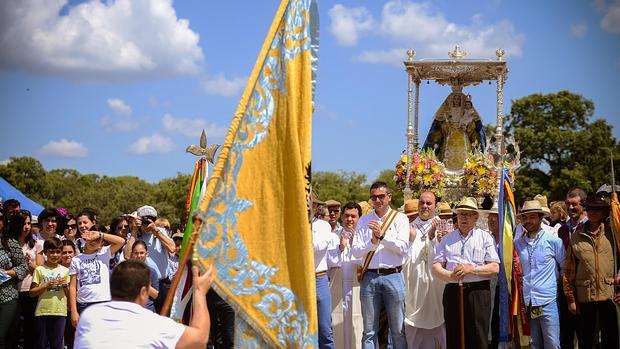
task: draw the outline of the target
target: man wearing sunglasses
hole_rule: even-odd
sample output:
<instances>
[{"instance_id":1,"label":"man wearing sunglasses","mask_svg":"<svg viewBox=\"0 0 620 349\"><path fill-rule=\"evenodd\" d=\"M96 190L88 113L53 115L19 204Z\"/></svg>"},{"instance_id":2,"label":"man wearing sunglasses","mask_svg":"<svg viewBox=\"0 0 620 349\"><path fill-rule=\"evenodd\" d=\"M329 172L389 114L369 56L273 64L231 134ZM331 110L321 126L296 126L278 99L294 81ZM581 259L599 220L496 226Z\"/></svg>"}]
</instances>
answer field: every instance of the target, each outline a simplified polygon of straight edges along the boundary
<instances>
[{"instance_id":1,"label":"man wearing sunglasses","mask_svg":"<svg viewBox=\"0 0 620 349\"><path fill-rule=\"evenodd\" d=\"M390 205L392 197L386 183L378 181L372 184L370 190L370 198L374 211L360 218L353 240L352 253L355 258L364 262L367 267L361 278L360 289L363 323L362 348L367 349L374 349L379 329L379 317L382 304L386 310L392 345L394 349L407 348L404 326L405 308L405 291L403 278L401 274L402 266L406 260L409 247L409 223L407 217L402 213L393 211Z\"/></svg>"}]
</instances>

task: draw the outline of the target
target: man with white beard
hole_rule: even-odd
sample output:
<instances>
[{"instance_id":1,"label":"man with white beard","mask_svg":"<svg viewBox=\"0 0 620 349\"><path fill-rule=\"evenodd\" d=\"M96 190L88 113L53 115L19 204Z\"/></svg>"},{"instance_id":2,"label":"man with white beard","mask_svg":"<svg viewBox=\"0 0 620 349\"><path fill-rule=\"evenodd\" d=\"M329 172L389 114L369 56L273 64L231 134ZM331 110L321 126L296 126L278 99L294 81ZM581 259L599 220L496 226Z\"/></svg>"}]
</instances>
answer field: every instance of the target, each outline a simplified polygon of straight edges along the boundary
<instances>
[{"instance_id":1,"label":"man with white beard","mask_svg":"<svg viewBox=\"0 0 620 349\"><path fill-rule=\"evenodd\" d=\"M442 299L445 282L433 276L432 271L433 260L435 256L435 247L437 243L435 236L436 230L440 222L440 218L435 216L436 204L436 195L429 190L421 194L419 200L419 215L411 224L416 233L409 252L410 257L408 263L404 266L403 273L405 281L406 297L405 316L405 330L408 349L425 349L446 348L446 342Z\"/></svg>"}]
</instances>

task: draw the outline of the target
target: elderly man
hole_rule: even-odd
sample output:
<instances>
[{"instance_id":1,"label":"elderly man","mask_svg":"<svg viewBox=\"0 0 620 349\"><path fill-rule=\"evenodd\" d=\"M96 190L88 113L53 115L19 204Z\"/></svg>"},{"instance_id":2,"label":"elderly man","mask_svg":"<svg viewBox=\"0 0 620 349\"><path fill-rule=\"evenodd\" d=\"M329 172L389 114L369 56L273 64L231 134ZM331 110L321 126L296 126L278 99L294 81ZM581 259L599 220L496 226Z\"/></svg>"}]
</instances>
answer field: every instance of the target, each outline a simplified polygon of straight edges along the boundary
<instances>
[{"instance_id":1,"label":"elderly man","mask_svg":"<svg viewBox=\"0 0 620 349\"><path fill-rule=\"evenodd\" d=\"M558 292L557 287L564 261L565 254L562 242L551 230L543 229L542 222L546 213L538 200L525 201L519 215L523 226L524 235L515 241L515 248L522 263L523 273L523 294L528 313L533 349L542 348L560 348L560 333L559 316L556 296Z\"/></svg>"},{"instance_id":2,"label":"elderly man","mask_svg":"<svg viewBox=\"0 0 620 349\"><path fill-rule=\"evenodd\" d=\"M445 282L433 276L432 271L432 266L435 255L436 239L433 238L440 221L439 217L435 216L437 198L433 192L427 191L421 194L419 200L419 215L412 223L416 232L410 250L410 258L403 271L406 289L406 310L405 327L408 349L434 349L438 346L445 349L446 343L442 298Z\"/></svg>"},{"instance_id":3,"label":"elderly man","mask_svg":"<svg viewBox=\"0 0 620 349\"><path fill-rule=\"evenodd\" d=\"M499 260L494 241L491 235L485 231L474 228L479 216L476 200L465 196L455 208L457 215L457 229L444 236L437 247L433 267L433 272L435 276L447 282L443 295L444 314L447 337L447 348L460 348L460 332L458 294L459 283L463 283L464 293L465 343L466 348L486 349L488 345L487 336L489 327L490 307L490 279L499 272Z\"/></svg>"},{"instance_id":4,"label":"elderly man","mask_svg":"<svg viewBox=\"0 0 620 349\"><path fill-rule=\"evenodd\" d=\"M362 349L375 349L377 342L377 333L379 329L379 318L381 306L385 306L392 344L394 349L401 349L407 346L404 330L405 302L405 295L404 282L401 274L402 266L406 260L409 248L409 224L407 218L404 214L397 212L390 207L392 196L385 182L376 182L371 185L370 196L374 211L360 218L353 241L352 253L355 258L364 261L365 271L362 276L360 291L364 329L362 339Z\"/></svg>"},{"instance_id":5,"label":"elderly man","mask_svg":"<svg viewBox=\"0 0 620 349\"><path fill-rule=\"evenodd\" d=\"M613 302L614 292L613 285L615 270L614 251L615 247L609 240L613 241L609 227L606 227L604 222L609 213L609 205L598 194L586 198L585 205L589 219L572 234L566 257L563 276L564 290L570 312L574 314L579 313L579 348L591 348L594 343L596 334L595 327L597 320L601 331L601 348L618 348L618 322L615 306Z\"/></svg>"},{"instance_id":6,"label":"elderly man","mask_svg":"<svg viewBox=\"0 0 620 349\"><path fill-rule=\"evenodd\" d=\"M331 227L331 231L339 235L342 229L342 225L339 223L341 212L341 203L335 200L330 199L325 202L325 206L327 207L329 215L328 221Z\"/></svg>"}]
</instances>

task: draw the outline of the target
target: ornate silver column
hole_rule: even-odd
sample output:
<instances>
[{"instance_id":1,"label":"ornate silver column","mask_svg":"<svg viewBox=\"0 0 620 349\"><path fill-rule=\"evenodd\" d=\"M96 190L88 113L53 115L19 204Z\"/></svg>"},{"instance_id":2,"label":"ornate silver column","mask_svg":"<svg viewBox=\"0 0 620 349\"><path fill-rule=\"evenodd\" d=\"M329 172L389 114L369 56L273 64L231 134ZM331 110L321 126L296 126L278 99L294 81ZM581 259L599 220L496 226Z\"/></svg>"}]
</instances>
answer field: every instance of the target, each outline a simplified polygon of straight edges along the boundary
<instances>
[{"instance_id":1,"label":"ornate silver column","mask_svg":"<svg viewBox=\"0 0 620 349\"><path fill-rule=\"evenodd\" d=\"M500 160L505 152L503 142L503 129L504 115L503 111L504 103L503 89L505 73L501 71L497 78L497 118L496 133L495 133L497 145L497 151L500 156ZM498 61L502 61L505 53L504 49L497 49L496 54Z\"/></svg>"},{"instance_id":2,"label":"ornate silver column","mask_svg":"<svg viewBox=\"0 0 620 349\"><path fill-rule=\"evenodd\" d=\"M413 78L412 74L408 71L408 122L406 135L407 141L407 148L406 153L407 157L405 185L403 192L404 200L408 200L412 198L412 191L410 187L411 165L411 158L413 153L414 141L417 149L417 111L416 109L415 134L412 122L412 86ZM411 49L407 51L408 61L413 61L413 57L415 56L415 51ZM416 99L417 97L417 86L420 82L416 82ZM417 100L416 102L416 107L417 109Z\"/></svg>"}]
</instances>

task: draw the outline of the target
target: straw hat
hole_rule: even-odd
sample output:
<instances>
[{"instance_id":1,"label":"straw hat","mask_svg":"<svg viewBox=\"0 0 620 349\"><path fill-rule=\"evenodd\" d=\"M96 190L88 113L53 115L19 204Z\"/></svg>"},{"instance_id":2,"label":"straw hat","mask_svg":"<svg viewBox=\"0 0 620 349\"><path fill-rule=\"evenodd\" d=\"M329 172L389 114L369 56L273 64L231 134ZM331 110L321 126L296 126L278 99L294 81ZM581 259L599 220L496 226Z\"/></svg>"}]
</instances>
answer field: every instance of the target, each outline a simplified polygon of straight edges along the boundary
<instances>
[{"instance_id":1,"label":"straw hat","mask_svg":"<svg viewBox=\"0 0 620 349\"><path fill-rule=\"evenodd\" d=\"M446 216L450 218L451 218L453 214L452 210L450 206L447 202L440 202L438 205L438 212L439 210L438 216L443 217L441 216Z\"/></svg>"},{"instance_id":2,"label":"straw hat","mask_svg":"<svg viewBox=\"0 0 620 349\"><path fill-rule=\"evenodd\" d=\"M551 213L547 203L547 197L540 194L538 194L533 198L536 200L540 202L541 207L545 214L545 216L550 216Z\"/></svg>"},{"instance_id":3,"label":"straw hat","mask_svg":"<svg viewBox=\"0 0 620 349\"><path fill-rule=\"evenodd\" d=\"M518 215L522 215L528 213L538 213L544 215L546 214L538 200L528 200L530 201L525 201Z\"/></svg>"},{"instance_id":4,"label":"straw hat","mask_svg":"<svg viewBox=\"0 0 620 349\"><path fill-rule=\"evenodd\" d=\"M454 212L458 213L460 211L469 211L478 212L478 209L476 200L472 197L463 197L453 211Z\"/></svg>"},{"instance_id":5,"label":"straw hat","mask_svg":"<svg viewBox=\"0 0 620 349\"><path fill-rule=\"evenodd\" d=\"M406 201L405 200L404 209L404 213L408 216L412 216L418 214L419 200L417 199L411 199Z\"/></svg>"}]
</instances>

